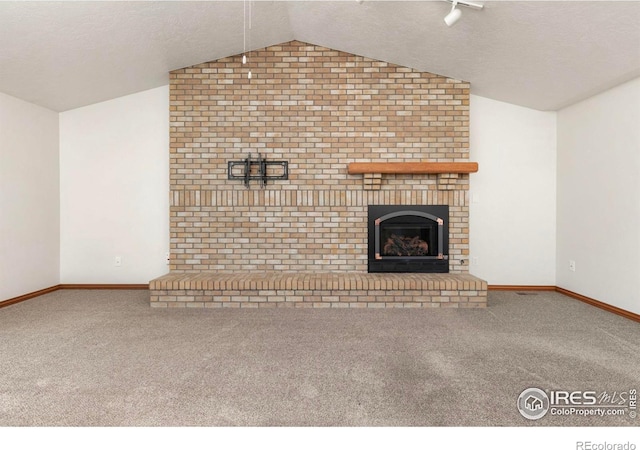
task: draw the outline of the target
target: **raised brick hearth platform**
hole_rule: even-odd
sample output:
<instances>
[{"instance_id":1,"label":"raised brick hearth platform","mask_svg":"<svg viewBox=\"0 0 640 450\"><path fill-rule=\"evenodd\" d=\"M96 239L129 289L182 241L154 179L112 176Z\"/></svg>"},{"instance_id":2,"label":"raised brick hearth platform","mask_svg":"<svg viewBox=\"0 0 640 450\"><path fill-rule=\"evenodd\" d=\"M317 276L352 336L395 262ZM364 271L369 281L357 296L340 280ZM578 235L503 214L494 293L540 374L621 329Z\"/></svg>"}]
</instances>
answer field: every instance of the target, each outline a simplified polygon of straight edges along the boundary
<instances>
[{"instance_id":1,"label":"raised brick hearth platform","mask_svg":"<svg viewBox=\"0 0 640 450\"><path fill-rule=\"evenodd\" d=\"M200 308L243 307L299 307L318 308L325 307L342 308L433 307L476 308L486 306L487 294L487 282L468 274L372 273L307 272L264 272L227 273L213 272L187 273L171 273L150 282L151 307L195 307Z\"/></svg>"}]
</instances>

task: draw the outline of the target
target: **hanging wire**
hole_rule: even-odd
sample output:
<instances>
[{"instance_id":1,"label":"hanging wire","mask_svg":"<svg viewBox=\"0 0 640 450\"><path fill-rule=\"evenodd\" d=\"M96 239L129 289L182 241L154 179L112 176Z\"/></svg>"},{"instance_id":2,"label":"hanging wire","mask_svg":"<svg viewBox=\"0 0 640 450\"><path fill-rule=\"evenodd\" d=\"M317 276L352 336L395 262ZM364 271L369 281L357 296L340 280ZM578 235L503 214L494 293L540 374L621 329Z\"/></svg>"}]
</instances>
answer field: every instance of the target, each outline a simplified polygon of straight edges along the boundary
<instances>
[{"instance_id":1,"label":"hanging wire","mask_svg":"<svg viewBox=\"0 0 640 450\"><path fill-rule=\"evenodd\" d=\"M253 1L249 0L249 45L251 48L251 38L252 20L252 5ZM251 69L249 69L248 74L248 79L252 79L252 74Z\"/></svg>"}]
</instances>

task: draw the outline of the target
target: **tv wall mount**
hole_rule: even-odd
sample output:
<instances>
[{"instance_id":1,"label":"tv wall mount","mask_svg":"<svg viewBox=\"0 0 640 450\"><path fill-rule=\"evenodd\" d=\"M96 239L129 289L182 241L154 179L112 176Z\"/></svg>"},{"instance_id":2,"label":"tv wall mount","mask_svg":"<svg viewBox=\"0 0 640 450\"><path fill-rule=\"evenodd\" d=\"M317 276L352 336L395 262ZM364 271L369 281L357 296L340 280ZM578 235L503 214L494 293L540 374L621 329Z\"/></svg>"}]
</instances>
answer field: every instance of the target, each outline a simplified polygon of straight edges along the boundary
<instances>
[{"instance_id":1,"label":"tv wall mount","mask_svg":"<svg viewBox=\"0 0 640 450\"><path fill-rule=\"evenodd\" d=\"M250 183L253 179L259 181L261 188L264 188L269 180L288 180L288 161L269 161L258 153L257 158L253 158L249 154L246 159L238 161L228 161L228 180L243 180L246 187L250 189Z\"/></svg>"}]
</instances>

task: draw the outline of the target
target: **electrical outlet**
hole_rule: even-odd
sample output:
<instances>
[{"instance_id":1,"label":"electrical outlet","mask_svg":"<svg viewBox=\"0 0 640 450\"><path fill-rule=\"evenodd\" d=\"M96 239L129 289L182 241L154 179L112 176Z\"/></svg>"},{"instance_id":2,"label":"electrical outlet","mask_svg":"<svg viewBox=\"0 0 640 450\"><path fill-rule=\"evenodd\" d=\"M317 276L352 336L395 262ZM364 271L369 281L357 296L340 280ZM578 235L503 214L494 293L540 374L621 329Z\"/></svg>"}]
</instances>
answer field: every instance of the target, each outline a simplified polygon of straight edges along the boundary
<instances>
[{"instance_id":1,"label":"electrical outlet","mask_svg":"<svg viewBox=\"0 0 640 450\"><path fill-rule=\"evenodd\" d=\"M475 266L479 265L479 258L477 257L472 257L471 260L471 265Z\"/></svg>"},{"instance_id":2,"label":"electrical outlet","mask_svg":"<svg viewBox=\"0 0 640 450\"><path fill-rule=\"evenodd\" d=\"M569 270L573 272L577 271L576 270L576 264L574 260L569 260Z\"/></svg>"},{"instance_id":3,"label":"electrical outlet","mask_svg":"<svg viewBox=\"0 0 640 450\"><path fill-rule=\"evenodd\" d=\"M122 264L122 257L120 256L115 256L114 260L114 264L116 267L120 267Z\"/></svg>"},{"instance_id":4,"label":"electrical outlet","mask_svg":"<svg viewBox=\"0 0 640 450\"><path fill-rule=\"evenodd\" d=\"M166 255L166 265L170 265L170 252L167 252Z\"/></svg>"}]
</instances>

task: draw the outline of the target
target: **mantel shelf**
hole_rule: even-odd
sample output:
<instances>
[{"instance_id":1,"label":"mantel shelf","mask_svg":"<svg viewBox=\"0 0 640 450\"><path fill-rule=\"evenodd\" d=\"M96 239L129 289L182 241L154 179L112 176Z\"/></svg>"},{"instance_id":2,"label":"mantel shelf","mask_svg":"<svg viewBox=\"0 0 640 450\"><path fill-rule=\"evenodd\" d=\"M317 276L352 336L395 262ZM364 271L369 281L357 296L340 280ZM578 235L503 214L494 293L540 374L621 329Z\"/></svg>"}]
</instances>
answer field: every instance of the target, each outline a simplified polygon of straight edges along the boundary
<instances>
[{"instance_id":1,"label":"mantel shelf","mask_svg":"<svg viewBox=\"0 0 640 450\"><path fill-rule=\"evenodd\" d=\"M355 162L348 165L348 173L351 174L430 174L455 173L474 173L478 171L478 162Z\"/></svg>"}]
</instances>

